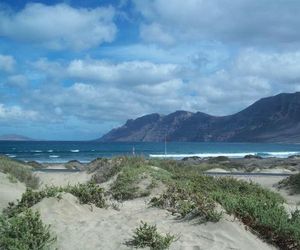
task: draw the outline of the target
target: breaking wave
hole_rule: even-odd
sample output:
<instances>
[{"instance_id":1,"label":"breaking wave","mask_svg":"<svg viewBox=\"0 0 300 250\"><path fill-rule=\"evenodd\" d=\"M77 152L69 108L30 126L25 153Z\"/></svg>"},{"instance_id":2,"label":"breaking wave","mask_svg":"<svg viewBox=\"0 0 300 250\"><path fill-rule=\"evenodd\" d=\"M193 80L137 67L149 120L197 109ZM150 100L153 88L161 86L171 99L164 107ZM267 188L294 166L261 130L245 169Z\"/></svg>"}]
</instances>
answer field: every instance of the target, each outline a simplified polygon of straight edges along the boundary
<instances>
[{"instance_id":1,"label":"breaking wave","mask_svg":"<svg viewBox=\"0 0 300 250\"><path fill-rule=\"evenodd\" d=\"M281 158L287 158L287 157L300 154L299 152L250 152L230 153L223 153L219 152L221 153L203 153L175 154L150 154L149 157L156 158L174 158L179 159L187 157L199 157L203 158L208 157L212 157L225 156L229 158L242 158L246 156L247 155L260 156L264 158L274 157Z\"/></svg>"}]
</instances>

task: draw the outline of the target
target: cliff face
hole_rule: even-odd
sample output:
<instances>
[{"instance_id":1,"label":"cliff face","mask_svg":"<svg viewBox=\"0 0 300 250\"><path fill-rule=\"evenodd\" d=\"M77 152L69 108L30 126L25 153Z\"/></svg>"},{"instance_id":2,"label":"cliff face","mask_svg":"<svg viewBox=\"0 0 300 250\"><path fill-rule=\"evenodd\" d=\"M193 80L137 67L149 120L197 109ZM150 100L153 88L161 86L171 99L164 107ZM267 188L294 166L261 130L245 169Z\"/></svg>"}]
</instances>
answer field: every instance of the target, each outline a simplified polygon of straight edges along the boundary
<instances>
[{"instance_id":1,"label":"cliff face","mask_svg":"<svg viewBox=\"0 0 300 250\"><path fill-rule=\"evenodd\" d=\"M201 112L193 113L185 111L177 111L168 115L164 116L157 114L152 114L141 117L134 120L128 120L125 125L112 130L98 140L103 141L163 141L166 135L169 141L201 141L224 142L300 142L300 92L292 94L280 94L272 97L264 98L256 102L247 108L235 114L229 116L217 117L206 114Z\"/></svg>"}]
</instances>

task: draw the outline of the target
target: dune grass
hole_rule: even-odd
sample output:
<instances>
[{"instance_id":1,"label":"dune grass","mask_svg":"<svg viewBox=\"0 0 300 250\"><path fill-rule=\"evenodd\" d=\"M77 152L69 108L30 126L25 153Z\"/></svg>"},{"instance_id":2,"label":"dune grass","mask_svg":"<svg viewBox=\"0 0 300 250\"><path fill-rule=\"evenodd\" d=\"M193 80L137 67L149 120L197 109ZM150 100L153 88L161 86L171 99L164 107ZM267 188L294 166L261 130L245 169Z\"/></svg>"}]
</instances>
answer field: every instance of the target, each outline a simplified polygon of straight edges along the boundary
<instances>
[{"instance_id":1,"label":"dune grass","mask_svg":"<svg viewBox=\"0 0 300 250\"><path fill-rule=\"evenodd\" d=\"M74 186L60 187L47 187L42 190L36 191L30 188L28 188L17 203L11 202L7 208L3 210L3 213L0 217L0 249L17 250L42 250L46 249L56 241L56 239L50 232L50 227L43 224L40 218L40 213L31 211L31 207L38 203L44 198L55 197L60 199L63 192L67 192L77 197L80 203L85 204L93 204L101 208L106 207L106 204L104 194L104 190L95 184L91 183L86 184L79 184Z\"/></svg>"},{"instance_id":2,"label":"dune grass","mask_svg":"<svg viewBox=\"0 0 300 250\"><path fill-rule=\"evenodd\" d=\"M97 166L95 171L101 169L108 163L113 165L104 175L102 180L117 176L110 188L108 194L119 200L126 200L148 195L159 182L167 187L166 191L151 200L150 205L169 210L183 218L198 218L202 222L217 222L223 216L218 207L223 206L224 211L237 217L255 233L267 241L282 249L300 249L300 213L298 209L290 215L283 206L284 200L280 195L255 184L227 177L213 177L203 175L203 168L196 165L183 164L182 162L166 160L150 160L139 157L118 158L117 163L106 161ZM39 191L28 189L16 204L11 203L4 213L1 223L15 223L13 217L17 221L20 215L24 213L32 206L47 196L60 198L61 192L68 192L76 196L82 204L92 203L99 207L106 207L104 190L93 183L64 187L49 187ZM158 237L154 232L156 228L143 223L135 232L135 236L131 242L133 246L139 247L147 242L153 242L148 247L155 241L147 238L151 234L158 238L159 244L166 247L173 241L169 238L164 246L164 238ZM285 185L292 185L293 189L297 186L299 175L285 180ZM19 176L9 167L0 168L13 176ZM47 234L46 227L43 231ZM155 249L165 249L163 248L151 248Z\"/></svg>"},{"instance_id":3,"label":"dune grass","mask_svg":"<svg viewBox=\"0 0 300 250\"><path fill-rule=\"evenodd\" d=\"M0 156L0 172L2 172L10 176L11 180L17 179L19 181L25 183L26 186L30 188L36 189L39 185L39 181L38 177L37 177L32 174L31 167L20 161L13 160L9 158L4 156Z\"/></svg>"},{"instance_id":4,"label":"dune grass","mask_svg":"<svg viewBox=\"0 0 300 250\"><path fill-rule=\"evenodd\" d=\"M89 163L87 168L89 173L93 173L91 180L92 182L99 183L103 183L107 181L114 176L118 174L121 170L122 166L126 164L127 158L128 157L117 157L110 159L102 158L98 158L93 161Z\"/></svg>"},{"instance_id":5,"label":"dune grass","mask_svg":"<svg viewBox=\"0 0 300 250\"><path fill-rule=\"evenodd\" d=\"M13 217L23 212L39 202L44 198L56 197L56 198L60 199L63 192L71 193L73 195L77 197L82 204L93 204L101 208L106 207L106 204L104 194L104 190L95 184L91 183L86 184L79 184L74 186L58 187L47 187L42 190L36 191L29 188L23 194L19 201L18 199L16 203L12 202L8 204L10 205L2 212L9 217Z\"/></svg>"},{"instance_id":6,"label":"dune grass","mask_svg":"<svg viewBox=\"0 0 300 250\"><path fill-rule=\"evenodd\" d=\"M219 204L223 207L224 211L237 217L254 232L267 241L277 246L282 249L300 249L300 214L298 210L291 214L288 213L283 206L284 200L280 195L262 187L260 185L243 181L228 177L213 177L203 175L203 171L210 167L199 164L186 164L182 162L171 160L147 159L136 157L134 158L127 158L123 164L117 178L111 187L110 191L113 197L118 200L123 200L136 198L150 193L152 185L149 185L149 189L140 191L138 184L145 178L151 178L151 180L158 180L168 187L167 191L151 200L150 205L166 209L183 218L198 218L202 222L216 222L221 219L222 214L218 208ZM214 166L220 162L225 162L226 159L211 160L208 164ZM297 182L293 179L293 183Z\"/></svg>"},{"instance_id":7,"label":"dune grass","mask_svg":"<svg viewBox=\"0 0 300 250\"><path fill-rule=\"evenodd\" d=\"M300 194L300 173L297 173L299 174L292 175L279 182L279 187L282 188L284 187L289 189L291 192L291 194Z\"/></svg>"},{"instance_id":8,"label":"dune grass","mask_svg":"<svg viewBox=\"0 0 300 250\"><path fill-rule=\"evenodd\" d=\"M171 174L169 172L159 168L149 165L149 162L143 158L139 157L126 157L122 164L121 169L116 179L112 185L111 184L110 192L113 197L118 200L127 200L145 196L149 196L151 190L156 186L159 181L166 183L171 178ZM144 185L139 185L143 183L144 181Z\"/></svg>"},{"instance_id":9,"label":"dune grass","mask_svg":"<svg viewBox=\"0 0 300 250\"><path fill-rule=\"evenodd\" d=\"M263 188L256 184L225 177L216 178L208 176L202 175L203 169L197 169L197 165L189 166L177 161L163 160L148 160L136 158L127 162L127 165L123 167L116 180L113 184L111 190L115 199L129 199L136 198L138 193L137 188L137 184L141 176L157 176L157 174L153 174L153 169L160 169L158 176L163 173L163 178L157 177L161 182L168 186L168 190L161 195L152 199L150 205L164 208L183 217L193 218L197 217L202 222L218 222L221 218L222 214L217 208L219 203L226 212L239 218L242 222L267 241L276 245L283 249L298 249L300 246L300 226L299 211L295 211L291 216L283 207L284 199L278 194Z\"/></svg>"},{"instance_id":10,"label":"dune grass","mask_svg":"<svg viewBox=\"0 0 300 250\"><path fill-rule=\"evenodd\" d=\"M171 214L178 214L181 218L185 218L192 219L197 217L200 223L211 222L218 222L222 217L222 213L216 209L216 202L212 199L199 193L190 192L186 189L174 185L169 187L168 190L158 197L153 197L150 201L150 205L156 207L163 208L173 213Z\"/></svg>"}]
</instances>

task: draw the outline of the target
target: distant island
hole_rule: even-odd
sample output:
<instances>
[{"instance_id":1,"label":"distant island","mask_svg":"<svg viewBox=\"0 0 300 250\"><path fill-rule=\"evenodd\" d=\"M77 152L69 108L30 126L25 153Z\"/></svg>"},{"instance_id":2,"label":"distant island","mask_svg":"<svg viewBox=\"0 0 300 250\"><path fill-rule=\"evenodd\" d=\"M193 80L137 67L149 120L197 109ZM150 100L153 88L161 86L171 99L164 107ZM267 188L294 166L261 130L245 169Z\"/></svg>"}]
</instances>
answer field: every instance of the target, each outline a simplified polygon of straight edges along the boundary
<instances>
[{"instance_id":1,"label":"distant island","mask_svg":"<svg viewBox=\"0 0 300 250\"><path fill-rule=\"evenodd\" d=\"M34 139L21 135L15 134L4 134L6 135L1 135L0 137L0 141L34 141Z\"/></svg>"},{"instance_id":2,"label":"distant island","mask_svg":"<svg viewBox=\"0 0 300 250\"><path fill-rule=\"evenodd\" d=\"M284 143L300 143L300 92L290 94L284 93L274 96L261 99L238 113L231 115L218 117L200 112L177 111L167 115L161 115L156 113L143 116L134 120L130 119L123 126L114 129L101 137L96 141L113 142L157 142L164 141L166 137L168 141L212 142L261 142Z\"/></svg>"}]
</instances>

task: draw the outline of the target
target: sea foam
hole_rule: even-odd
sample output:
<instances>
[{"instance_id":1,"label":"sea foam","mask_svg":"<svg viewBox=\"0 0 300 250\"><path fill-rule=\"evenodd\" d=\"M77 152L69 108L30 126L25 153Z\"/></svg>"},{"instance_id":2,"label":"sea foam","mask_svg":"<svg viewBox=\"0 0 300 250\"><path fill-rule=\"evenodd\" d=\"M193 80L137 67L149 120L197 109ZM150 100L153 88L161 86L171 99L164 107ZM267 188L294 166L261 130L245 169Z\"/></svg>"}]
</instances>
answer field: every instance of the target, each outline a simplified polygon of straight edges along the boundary
<instances>
[{"instance_id":1,"label":"sea foam","mask_svg":"<svg viewBox=\"0 0 300 250\"><path fill-rule=\"evenodd\" d=\"M149 157L156 158L174 158L179 159L187 157L199 157L203 158L208 157L212 157L225 156L229 158L242 158L246 156L247 155L260 156L264 158L275 157L282 158L286 158L290 156L299 154L299 152L250 152L230 153L225 153L219 152L221 153L205 153L177 154L150 154Z\"/></svg>"},{"instance_id":2,"label":"sea foam","mask_svg":"<svg viewBox=\"0 0 300 250\"><path fill-rule=\"evenodd\" d=\"M57 155L49 155L50 158L59 158L61 156Z\"/></svg>"}]
</instances>

